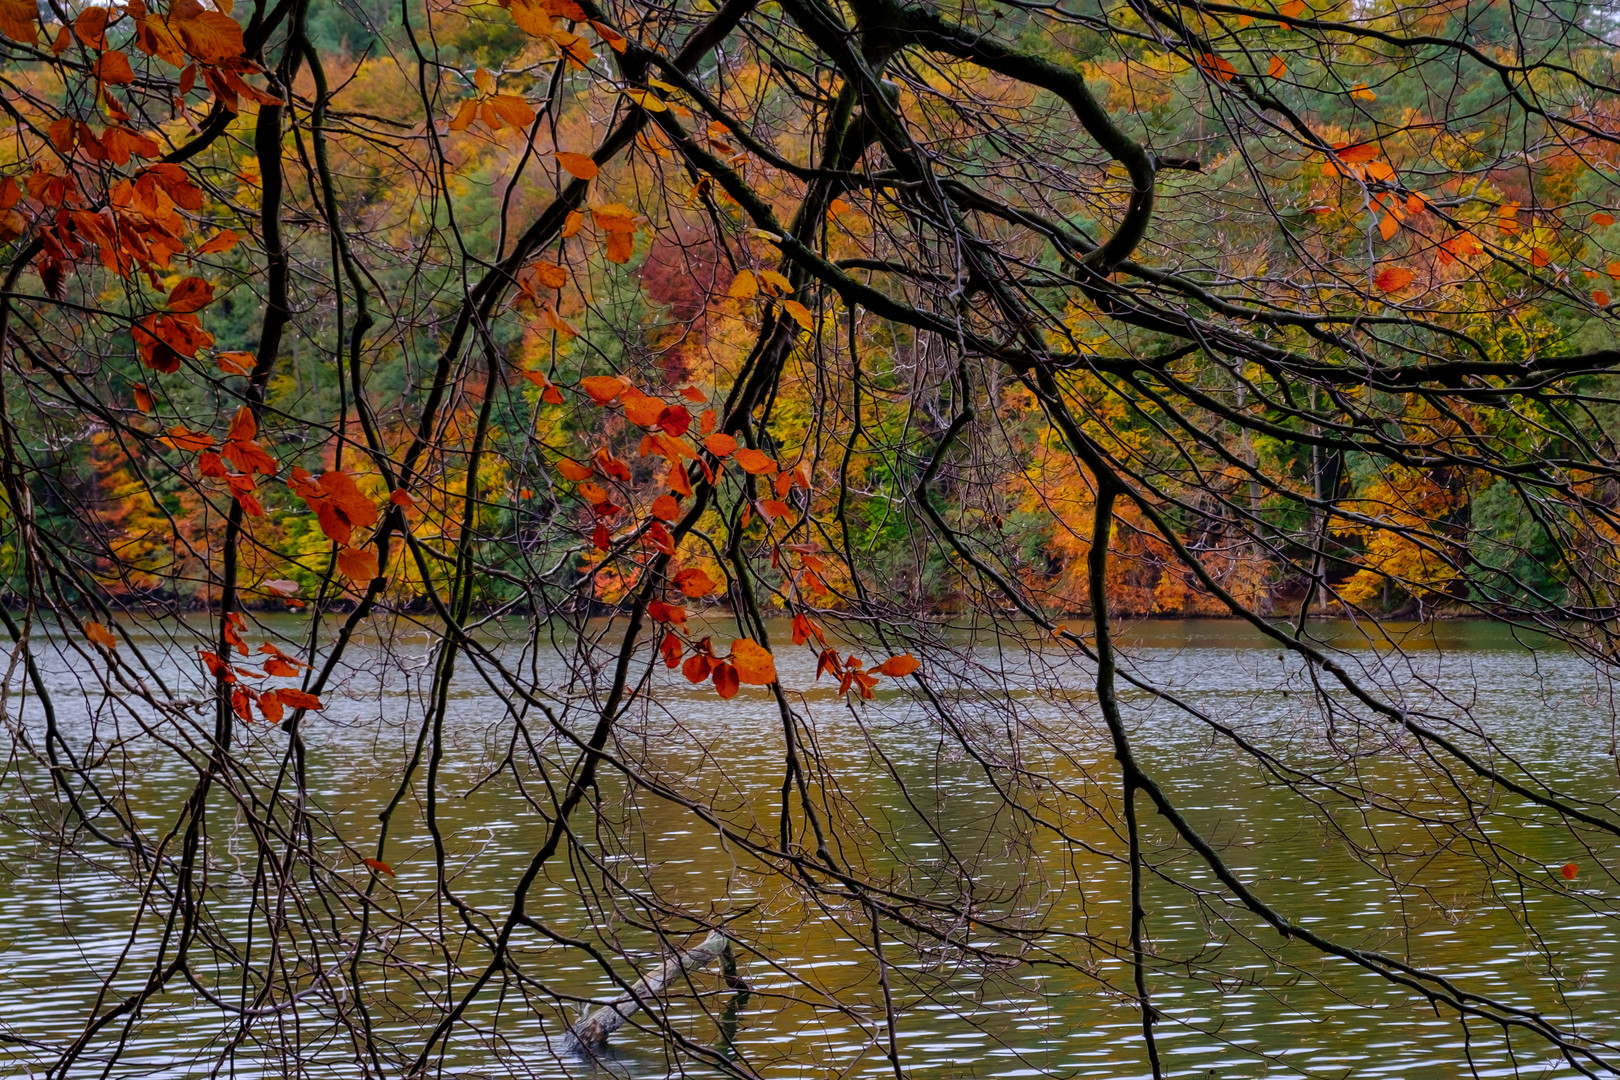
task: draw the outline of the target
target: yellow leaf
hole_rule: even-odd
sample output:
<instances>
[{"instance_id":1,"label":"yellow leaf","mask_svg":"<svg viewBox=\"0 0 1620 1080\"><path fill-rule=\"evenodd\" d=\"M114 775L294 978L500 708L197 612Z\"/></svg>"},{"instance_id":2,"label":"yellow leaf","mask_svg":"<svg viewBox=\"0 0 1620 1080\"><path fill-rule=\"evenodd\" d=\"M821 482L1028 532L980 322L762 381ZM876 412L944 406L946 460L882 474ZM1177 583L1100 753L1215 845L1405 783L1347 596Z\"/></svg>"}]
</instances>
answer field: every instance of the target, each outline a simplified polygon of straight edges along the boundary
<instances>
[{"instance_id":1,"label":"yellow leaf","mask_svg":"<svg viewBox=\"0 0 1620 1080\"><path fill-rule=\"evenodd\" d=\"M791 282L782 274L773 270L762 270L759 276L767 287L767 291L775 295L789 294L794 290Z\"/></svg>"},{"instance_id":2,"label":"yellow leaf","mask_svg":"<svg viewBox=\"0 0 1620 1080\"><path fill-rule=\"evenodd\" d=\"M494 76L484 68L480 67L475 70L474 81L475 85L480 92L487 95L494 93L495 83Z\"/></svg>"},{"instance_id":3,"label":"yellow leaf","mask_svg":"<svg viewBox=\"0 0 1620 1080\"><path fill-rule=\"evenodd\" d=\"M627 88L624 92L630 99L648 112L658 112L667 111L668 107L665 102L650 92L634 88Z\"/></svg>"},{"instance_id":4,"label":"yellow leaf","mask_svg":"<svg viewBox=\"0 0 1620 1080\"><path fill-rule=\"evenodd\" d=\"M740 300L747 300L753 298L758 292L758 284L754 274L746 268L739 271L730 286L728 292L729 297Z\"/></svg>"},{"instance_id":5,"label":"yellow leaf","mask_svg":"<svg viewBox=\"0 0 1620 1080\"><path fill-rule=\"evenodd\" d=\"M1370 101L1376 100L1376 94L1368 88L1367 84L1363 83L1357 83L1350 92L1350 96L1353 98Z\"/></svg>"},{"instance_id":6,"label":"yellow leaf","mask_svg":"<svg viewBox=\"0 0 1620 1080\"><path fill-rule=\"evenodd\" d=\"M739 683L751 685L768 685L776 681L777 677L772 654L751 639L744 638L733 641L731 652L731 663L735 667Z\"/></svg>"}]
</instances>

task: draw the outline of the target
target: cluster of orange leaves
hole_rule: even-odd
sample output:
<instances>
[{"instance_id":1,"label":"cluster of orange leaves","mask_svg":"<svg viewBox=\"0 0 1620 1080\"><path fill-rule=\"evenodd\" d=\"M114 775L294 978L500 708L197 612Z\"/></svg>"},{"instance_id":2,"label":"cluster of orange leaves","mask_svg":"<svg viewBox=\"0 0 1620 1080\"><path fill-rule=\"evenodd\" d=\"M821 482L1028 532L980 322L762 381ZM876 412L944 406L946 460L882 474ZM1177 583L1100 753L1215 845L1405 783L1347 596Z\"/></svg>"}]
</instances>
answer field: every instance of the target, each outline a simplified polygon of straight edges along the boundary
<instances>
[{"instance_id":1,"label":"cluster of orange leaves","mask_svg":"<svg viewBox=\"0 0 1620 1080\"><path fill-rule=\"evenodd\" d=\"M325 707L317 696L298 689L287 687L260 689L246 685L243 679L292 678L309 665L290 656L270 642L261 643L257 653L265 657L261 662L262 670L228 662L232 651L247 656L252 652L240 634L245 622L239 613L230 612L222 623L225 645L225 658L211 651L202 651L199 656L208 672L222 683L230 687L232 710L245 722L253 722L252 709L256 706L265 720L273 724L282 720L286 709L318 711Z\"/></svg>"},{"instance_id":2,"label":"cluster of orange leaves","mask_svg":"<svg viewBox=\"0 0 1620 1080\"><path fill-rule=\"evenodd\" d=\"M796 486L809 493L812 474L807 460L787 470L763 450L741 445L733 435L715 430L718 416L712 408L703 410L694 436L690 409L638 389L624 376L599 375L582 378L576 388L598 407L620 406L627 421L644 431L638 452L643 457L658 455L667 459L666 490L654 498L626 542L639 539L650 553L670 558L676 555L675 539L667 527L681 516L681 500L693 495L691 466L699 471L707 484L715 484L729 460L747 475L767 481L776 497L759 499L756 506L766 519L792 518L797 514L784 500ZM657 647L668 668L679 668L693 684L711 681L721 698L731 699L742 685L767 685L777 680L772 654L750 638L736 639L724 655L717 652L710 637L693 640L686 634L687 608L656 597L647 604L648 617L664 628ZM594 520L592 545L606 553L615 543L606 523L624 512L607 485L611 482L626 483L632 478L629 464L602 447L583 460L560 458L554 468L591 507ZM813 636L823 645L822 668L830 654L847 690L853 684L868 698L879 675L902 675L916 669L915 659L896 657L869 671L853 656L842 664L827 650L822 629L802 613L793 617L794 644L803 644ZM801 569L791 577L795 588L808 587L825 594L826 588L819 575L823 567L813 545L787 544L773 548L773 564L781 569L784 549L801 557ZM702 599L722 588L702 567L686 567L667 576L667 586L688 600ZM688 402L701 403L706 397L694 387L679 391ZM751 510L745 505L742 526L747 526ZM561 392L547 383L548 394Z\"/></svg>"},{"instance_id":3,"label":"cluster of orange leaves","mask_svg":"<svg viewBox=\"0 0 1620 1080\"><path fill-rule=\"evenodd\" d=\"M1328 157L1328 171L1371 187L1367 195L1376 215L1380 237L1387 242L1395 238L1403 222L1421 216L1430 209L1430 200L1420 192L1400 190L1395 168L1379 158L1379 144L1370 141L1357 143L1335 142ZM1448 265L1485 252L1485 246L1471 230L1456 224L1452 233L1432 245L1434 254L1440 265ZM1372 285L1383 293L1394 293L1406 288L1416 279L1416 272L1406 266L1384 265L1375 272ZM1495 209L1494 224L1499 234L1509 236L1521 233L1518 202L1504 202ZM1527 261L1537 269L1553 266L1552 256L1544 247L1532 246ZM1595 226L1606 227L1615 223L1614 215L1606 211L1596 211L1589 218ZM1608 306L1611 296L1600 288L1591 294L1596 305ZM1611 278L1620 279L1620 263L1610 263L1606 269ZM1582 272L1589 279L1598 277L1598 271L1587 269Z\"/></svg>"},{"instance_id":4,"label":"cluster of orange leaves","mask_svg":"<svg viewBox=\"0 0 1620 1080\"><path fill-rule=\"evenodd\" d=\"M230 612L222 620L221 629L225 644L225 657L210 650L199 651L199 657L206 670L223 685L230 687L232 711L244 721L251 723L255 706L267 722L275 724L283 718L287 709L318 711L325 707L316 695L292 687L260 688L249 686L242 680L260 680L268 678L296 678L308 665L289 655L271 642L263 642L256 652L263 658L258 669L239 663L233 664L227 658L234 652L246 657L253 652L241 635L246 622L239 612ZM94 644L110 653L117 649L118 641L107 626L97 621L85 621L84 636Z\"/></svg>"},{"instance_id":5,"label":"cluster of orange leaves","mask_svg":"<svg viewBox=\"0 0 1620 1080\"><path fill-rule=\"evenodd\" d=\"M220 0L220 10L206 8L197 0L172 0L160 11L139 0L122 5L88 6L58 31L50 48L60 57L76 45L89 56L82 66L106 121L98 132L86 116L61 116L43 125L59 161L34 164L25 181L28 199L24 206L16 176L0 178L0 244L18 238L31 226L22 209L30 209L43 251L39 271L49 294L59 297L64 268L94 246L104 267L123 276L144 270L156 288L155 270L163 270L186 246L179 236L186 226L175 210L201 210L202 196L178 164L149 164L133 177L114 177L106 192L88 190L104 178L97 166L126 166L135 160L157 158L163 151L158 139L135 129L135 121L113 90L138 81L129 54L109 46L107 30L127 19L134 24L133 46L147 57L181 68L173 108L184 116L185 100L200 80L223 107L234 114L242 97L264 105L280 100L250 85L245 77L260 70L245 58L242 29L229 15L229 0ZM31 47L37 43L41 26L38 6L27 0L0 0L0 34ZM176 352L196 336L176 331ZM91 167L80 174L79 163Z\"/></svg>"}]
</instances>

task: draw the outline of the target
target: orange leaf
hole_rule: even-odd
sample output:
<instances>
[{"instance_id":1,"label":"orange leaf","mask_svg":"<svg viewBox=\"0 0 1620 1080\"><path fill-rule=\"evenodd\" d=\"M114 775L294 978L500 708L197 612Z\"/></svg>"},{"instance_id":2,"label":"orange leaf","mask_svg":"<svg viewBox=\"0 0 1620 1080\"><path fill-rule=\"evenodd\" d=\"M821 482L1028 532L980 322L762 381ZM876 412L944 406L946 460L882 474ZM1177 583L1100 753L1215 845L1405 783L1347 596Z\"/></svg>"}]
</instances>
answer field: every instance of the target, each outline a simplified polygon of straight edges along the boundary
<instances>
[{"instance_id":1,"label":"orange leaf","mask_svg":"<svg viewBox=\"0 0 1620 1080\"><path fill-rule=\"evenodd\" d=\"M709 677L713 662L710 658L699 653L695 653L688 657L682 666L682 672L689 682L696 684L706 681Z\"/></svg>"},{"instance_id":2,"label":"orange leaf","mask_svg":"<svg viewBox=\"0 0 1620 1080\"><path fill-rule=\"evenodd\" d=\"M85 637L93 643L109 651L116 649L118 642L112 633L101 623L94 621L86 621L84 625Z\"/></svg>"},{"instance_id":3,"label":"orange leaf","mask_svg":"<svg viewBox=\"0 0 1620 1080\"><path fill-rule=\"evenodd\" d=\"M411 510L415 508L414 500L408 491L404 489L395 489L390 494L390 502L407 510Z\"/></svg>"},{"instance_id":4,"label":"orange leaf","mask_svg":"<svg viewBox=\"0 0 1620 1080\"><path fill-rule=\"evenodd\" d=\"M768 685L776 681L777 677L772 654L750 638L744 638L733 641L730 658L740 683L751 685Z\"/></svg>"},{"instance_id":5,"label":"orange leaf","mask_svg":"<svg viewBox=\"0 0 1620 1080\"><path fill-rule=\"evenodd\" d=\"M753 298L758 292L758 283L754 273L744 268L736 274L728 290L728 296L734 299L745 300Z\"/></svg>"},{"instance_id":6,"label":"orange leaf","mask_svg":"<svg viewBox=\"0 0 1620 1080\"><path fill-rule=\"evenodd\" d=\"M814 318L804 305L794 300L788 299L781 301L783 310L796 322L807 331L813 331L815 327Z\"/></svg>"},{"instance_id":7,"label":"orange leaf","mask_svg":"<svg viewBox=\"0 0 1620 1080\"><path fill-rule=\"evenodd\" d=\"M520 130L528 127L533 124L536 116L534 109L522 98L514 95L498 94L490 98L488 104L502 120Z\"/></svg>"},{"instance_id":8,"label":"orange leaf","mask_svg":"<svg viewBox=\"0 0 1620 1080\"><path fill-rule=\"evenodd\" d=\"M769 517L786 518L796 517L796 511L786 503L775 499L766 499L761 502L760 506L763 513Z\"/></svg>"},{"instance_id":9,"label":"orange leaf","mask_svg":"<svg viewBox=\"0 0 1620 1080\"><path fill-rule=\"evenodd\" d=\"M154 399L148 387L143 383L135 383L132 388L135 402L140 411L147 413L151 412L154 406Z\"/></svg>"},{"instance_id":10,"label":"orange leaf","mask_svg":"<svg viewBox=\"0 0 1620 1080\"><path fill-rule=\"evenodd\" d=\"M1387 241L1394 237L1399 229L1399 222L1393 213L1383 215L1379 218L1378 225L1380 235L1383 240Z\"/></svg>"},{"instance_id":11,"label":"orange leaf","mask_svg":"<svg viewBox=\"0 0 1620 1080\"><path fill-rule=\"evenodd\" d=\"M920 664L910 653L892 657L871 670L876 673L896 677L902 677L910 674L919 668Z\"/></svg>"},{"instance_id":12,"label":"orange leaf","mask_svg":"<svg viewBox=\"0 0 1620 1080\"><path fill-rule=\"evenodd\" d=\"M648 615L656 622L663 623L684 624L687 618L685 608L669 604L661 600L653 600L648 602L647 609Z\"/></svg>"},{"instance_id":13,"label":"orange leaf","mask_svg":"<svg viewBox=\"0 0 1620 1080\"><path fill-rule=\"evenodd\" d=\"M1278 8L1279 14L1289 18L1296 18L1305 12L1307 6L1305 0L1289 0Z\"/></svg>"},{"instance_id":14,"label":"orange leaf","mask_svg":"<svg viewBox=\"0 0 1620 1080\"><path fill-rule=\"evenodd\" d=\"M1389 266L1380 270L1375 277L1373 282L1376 288L1386 293L1397 291L1404 288L1412 282L1415 276L1412 270L1405 267L1395 266Z\"/></svg>"},{"instance_id":15,"label":"orange leaf","mask_svg":"<svg viewBox=\"0 0 1620 1080\"><path fill-rule=\"evenodd\" d=\"M391 877L395 876L392 868L386 863L374 858L367 858L362 861L366 867L376 873L379 873Z\"/></svg>"},{"instance_id":16,"label":"orange leaf","mask_svg":"<svg viewBox=\"0 0 1620 1080\"><path fill-rule=\"evenodd\" d=\"M1573 863L1567 863L1562 866L1560 871L1563 877L1567 880L1573 880L1578 874L1578 866Z\"/></svg>"},{"instance_id":17,"label":"orange leaf","mask_svg":"<svg viewBox=\"0 0 1620 1080\"><path fill-rule=\"evenodd\" d=\"M1343 162L1349 164L1361 164L1371 161L1377 156L1378 144L1371 142L1350 145L1346 144L1335 144L1334 153Z\"/></svg>"},{"instance_id":18,"label":"orange leaf","mask_svg":"<svg viewBox=\"0 0 1620 1080\"><path fill-rule=\"evenodd\" d=\"M589 180L598 175L599 169L597 165L589 155L569 152L557 152L555 156L562 169L575 177L584 180Z\"/></svg>"},{"instance_id":19,"label":"orange leaf","mask_svg":"<svg viewBox=\"0 0 1620 1080\"><path fill-rule=\"evenodd\" d=\"M713 673L713 682L719 696L724 700L729 700L739 692L741 680L737 668L730 664L722 662L715 667Z\"/></svg>"},{"instance_id":20,"label":"orange leaf","mask_svg":"<svg viewBox=\"0 0 1620 1080\"><path fill-rule=\"evenodd\" d=\"M325 708L317 696L298 690L286 688L282 688L275 691L284 704L293 708L314 711L319 711Z\"/></svg>"},{"instance_id":21,"label":"orange leaf","mask_svg":"<svg viewBox=\"0 0 1620 1080\"><path fill-rule=\"evenodd\" d=\"M198 254L210 254L228 251L235 247L240 241L240 236L230 229L223 229L198 248Z\"/></svg>"},{"instance_id":22,"label":"orange leaf","mask_svg":"<svg viewBox=\"0 0 1620 1080\"><path fill-rule=\"evenodd\" d=\"M169 295L166 306L173 312L188 313L200 310L211 302L213 295L213 285L202 278L192 276L182 280Z\"/></svg>"},{"instance_id":23,"label":"orange leaf","mask_svg":"<svg viewBox=\"0 0 1620 1080\"><path fill-rule=\"evenodd\" d=\"M723 433L714 433L705 438L704 443L705 448L716 457L723 458L733 453L737 448L737 443L734 437Z\"/></svg>"},{"instance_id":24,"label":"orange leaf","mask_svg":"<svg viewBox=\"0 0 1620 1080\"><path fill-rule=\"evenodd\" d=\"M533 264L536 279L543 285L552 289L561 289L567 283L567 271L560 265L548 262L539 261Z\"/></svg>"},{"instance_id":25,"label":"orange leaf","mask_svg":"<svg viewBox=\"0 0 1620 1080\"><path fill-rule=\"evenodd\" d=\"M605 251L605 255L609 262L622 265L628 263L634 253L634 232L613 231L608 233Z\"/></svg>"},{"instance_id":26,"label":"orange leaf","mask_svg":"<svg viewBox=\"0 0 1620 1080\"><path fill-rule=\"evenodd\" d=\"M1592 295L1595 303L1601 307L1606 307L1609 305L1611 298L1609 293L1603 290L1595 290Z\"/></svg>"},{"instance_id":27,"label":"orange leaf","mask_svg":"<svg viewBox=\"0 0 1620 1080\"><path fill-rule=\"evenodd\" d=\"M168 434L159 440L177 450L186 451L200 451L215 445L214 437L206 433L196 431L184 425L175 425L168 430Z\"/></svg>"},{"instance_id":28,"label":"orange leaf","mask_svg":"<svg viewBox=\"0 0 1620 1080\"><path fill-rule=\"evenodd\" d=\"M678 503L672 495L664 494L655 499L651 507L651 513L656 517L665 521L674 521L680 512Z\"/></svg>"},{"instance_id":29,"label":"orange leaf","mask_svg":"<svg viewBox=\"0 0 1620 1080\"><path fill-rule=\"evenodd\" d=\"M1220 81L1232 81L1237 75L1237 70L1228 60L1213 53L1205 53L1200 55L1198 59L1198 66L1207 74Z\"/></svg>"},{"instance_id":30,"label":"orange leaf","mask_svg":"<svg viewBox=\"0 0 1620 1080\"><path fill-rule=\"evenodd\" d=\"M607 405L619 397L629 387L626 381L616 376L589 376L580 380L579 387L598 405Z\"/></svg>"},{"instance_id":31,"label":"orange leaf","mask_svg":"<svg viewBox=\"0 0 1620 1080\"><path fill-rule=\"evenodd\" d=\"M1350 92L1350 97L1369 101L1376 100L1376 94L1364 83L1356 83Z\"/></svg>"},{"instance_id":32,"label":"orange leaf","mask_svg":"<svg viewBox=\"0 0 1620 1080\"><path fill-rule=\"evenodd\" d=\"M1536 247L1532 249L1530 261L1533 267L1541 268L1550 265L1551 261L1549 253L1544 249L1540 247Z\"/></svg>"},{"instance_id":33,"label":"orange leaf","mask_svg":"<svg viewBox=\"0 0 1620 1080\"><path fill-rule=\"evenodd\" d=\"M368 584L379 575L379 564L375 551L370 548L346 547L340 550L337 559L337 566L340 572L359 584Z\"/></svg>"},{"instance_id":34,"label":"orange leaf","mask_svg":"<svg viewBox=\"0 0 1620 1080\"><path fill-rule=\"evenodd\" d=\"M216 354L216 361L220 369L227 374L250 375L253 369L257 364L257 359L253 353L244 351L229 351Z\"/></svg>"},{"instance_id":35,"label":"orange leaf","mask_svg":"<svg viewBox=\"0 0 1620 1080\"><path fill-rule=\"evenodd\" d=\"M556 470L567 480L577 482L588 480L594 475L594 468L589 465L564 458L557 461Z\"/></svg>"},{"instance_id":36,"label":"orange leaf","mask_svg":"<svg viewBox=\"0 0 1620 1080\"><path fill-rule=\"evenodd\" d=\"M666 406L663 400L638 392L627 392L622 398L621 403L624 407L626 418L632 423L641 427L651 427L658 424Z\"/></svg>"},{"instance_id":37,"label":"orange leaf","mask_svg":"<svg viewBox=\"0 0 1620 1080\"><path fill-rule=\"evenodd\" d=\"M94 64L94 74L101 82L111 85L126 85L134 82L135 77L127 56L122 51L114 50L102 54Z\"/></svg>"},{"instance_id":38,"label":"orange leaf","mask_svg":"<svg viewBox=\"0 0 1620 1080\"><path fill-rule=\"evenodd\" d=\"M777 464L774 459L754 448L746 447L736 451L735 460L746 472L756 475L770 473L774 473L777 469Z\"/></svg>"},{"instance_id":39,"label":"orange leaf","mask_svg":"<svg viewBox=\"0 0 1620 1080\"><path fill-rule=\"evenodd\" d=\"M675 574L672 580L674 585L686 596L696 598L710 594L716 590L717 585L704 570L697 568L688 568Z\"/></svg>"},{"instance_id":40,"label":"orange leaf","mask_svg":"<svg viewBox=\"0 0 1620 1080\"><path fill-rule=\"evenodd\" d=\"M626 38L611 28L595 20L587 20L589 24L612 50L621 54L625 52L628 43Z\"/></svg>"},{"instance_id":41,"label":"orange leaf","mask_svg":"<svg viewBox=\"0 0 1620 1080\"><path fill-rule=\"evenodd\" d=\"M1283 77L1287 72L1287 68L1286 63L1279 57L1274 55L1269 59L1268 72L1269 77L1276 79ZM1303 0L1295 0L1302 9L1303 7Z\"/></svg>"},{"instance_id":42,"label":"orange leaf","mask_svg":"<svg viewBox=\"0 0 1620 1080\"><path fill-rule=\"evenodd\" d=\"M1614 224L1616 220L1614 215L1606 211L1599 211L1591 214L1590 220L1596 225L1602 227L1606 227Z\"/></svg>"},{"instance_id":43,"label":"orange leaf","mask_svg":"<svg viewBox=\"0 0 1620 1080\"><path fill-rule=\"evenodd\" d=\"M458 132L467 130L476 118L478 111L478 100L470 98L461 102L455 116L449 121L448 129L453 132Z\"/></svg>"}]
</instances>

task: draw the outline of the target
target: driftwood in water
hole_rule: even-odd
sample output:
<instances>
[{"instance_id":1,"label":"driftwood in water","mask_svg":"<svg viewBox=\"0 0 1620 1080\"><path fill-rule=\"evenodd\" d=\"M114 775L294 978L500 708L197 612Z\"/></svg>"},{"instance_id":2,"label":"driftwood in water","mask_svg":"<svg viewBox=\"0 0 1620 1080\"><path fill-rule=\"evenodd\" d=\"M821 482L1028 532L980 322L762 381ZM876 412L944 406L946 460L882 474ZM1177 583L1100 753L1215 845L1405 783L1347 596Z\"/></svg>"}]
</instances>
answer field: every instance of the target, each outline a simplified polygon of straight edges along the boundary
<instances>
[{"instance_id":1,"label":"driftwood in water","mask_svg":"<svg viewBox=\"0 0 1620 1080\"><path fill-rule=\"evenodd\" d=\"M704 968L721 958L728 986L740 991L746 990L746 985L738 978L730 939L716 929L694 948L675 954L634 984L628 993L594 1010L570 1028L569 1034L577 1049L590 1050L605 1046L610 1035L630 1019L644 1002L658 997L670 982L685 972Z\"/></svg>"}]
</instances>

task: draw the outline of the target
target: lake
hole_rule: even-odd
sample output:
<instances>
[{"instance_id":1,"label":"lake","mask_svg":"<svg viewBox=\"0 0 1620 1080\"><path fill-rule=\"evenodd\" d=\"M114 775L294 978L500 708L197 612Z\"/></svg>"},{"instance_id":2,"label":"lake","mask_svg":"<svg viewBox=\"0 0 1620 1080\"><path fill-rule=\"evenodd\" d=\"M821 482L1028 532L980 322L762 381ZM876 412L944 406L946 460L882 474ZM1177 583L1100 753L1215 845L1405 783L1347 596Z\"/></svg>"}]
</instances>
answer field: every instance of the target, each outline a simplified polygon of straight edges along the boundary
<instances>
[{"instance_id":1,"label":"lake","mask_svg":"<svg viewBox=\"0 0 1620 1080\"><path fill-rule=\"evenodd\" d=\"M805 717L806 785L838 867L905 898L908 920L882 919L883 966L873 959L873 912L827 872L798 877L766 853L780 831L784 728L768 690L747 686L730 702L658 665L620 727L613 766L574 817L575 840L544 867L512 944L521 974L474 1000L435 1067L459 1076L719 1076L731 1069L778 1077L892 1077L883 982L893 1004L900 1073L913 1077L1148 1077L1125 943L1129 901L1115 763L1084 660L1057 646L981 638L925 666L950 725L887 679L870 702L841 698L783 626L771 627L782 684ZM1335 691L1316 692L1303 664L1240 623L1139 623L1121 632L1129 670L1178 695L1227 732L1128 686L1121 694L1137 755L1245 882L1284 914L1351 947L1380 949L1601 1042L1620 1039L1619 941L1610 840L1454 772ZM434 635L402 625L356 645L323 712L306 717L307 811L318 825L302 856L328 869L266 902L254 829L237 804L285 786L285 728L238 725L244 767L210 802L206 909L214 936L195 945L194 988L178 977L140 1009L98 1029L69 1076L358 1077L343 975L379 821L416 749L434 667ZM1433 1010L1410 990L1281 938L1238 906L1142 800L1152 989L1165 1074L1195 1078L1577 1076L1546 1043ZM421 775L400 801L371 923L392 960L377 964L375 943L359 970L384 1072L397 1077L451 997L483 967L492 930L548 824L542 812L588 723L591 696L552 647L574 648L570 633L512 622L483 628L492 656L565 703L556 726L461 662L447 704L436 806L450 894L438 890ZM11 753L0 781L0 1071L42 1076L93 1015L145 983L166 928L162 881L143 911L141 867L80 830L64 858L49 777L16 745L41 739L41 716L15 668L5 710ZM1344 623L1312 628L1393 701L1447 719L1468 747L1491 735L1503 769L1528 769L1557 791L1602 805L1617 796L1615 706L1608 674L1570 651L1530 646L1501 625L1442 622L1369 639ZM164 837L196 780L186 726L105 691L85 655L40 653L67 743L97 756L95 773L149 837ZM694 944L700 919L727 919L748 993L742 1001L715 972L698 973L668 1005L669 1022L695 1050L630 1025L597 1062L567 1054L559 1037L577 1004L617 993L604 964L628 979L664 954L656 930ZM313 920L316 932L285 930L275 962L299 997L260 1008L231 956L271 959L265 907L279 927ZM201 684L185 642L161 648L165 627L132 628L170 689ZM306 633L307 621L276 615L251 640ZM795 792L790 829L811 844Z\"/></svg>"}]
</instances>

